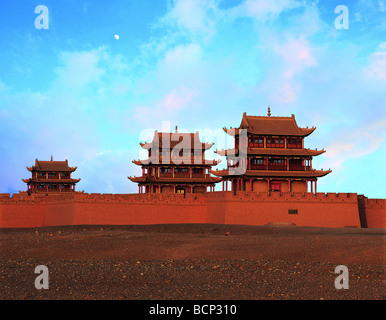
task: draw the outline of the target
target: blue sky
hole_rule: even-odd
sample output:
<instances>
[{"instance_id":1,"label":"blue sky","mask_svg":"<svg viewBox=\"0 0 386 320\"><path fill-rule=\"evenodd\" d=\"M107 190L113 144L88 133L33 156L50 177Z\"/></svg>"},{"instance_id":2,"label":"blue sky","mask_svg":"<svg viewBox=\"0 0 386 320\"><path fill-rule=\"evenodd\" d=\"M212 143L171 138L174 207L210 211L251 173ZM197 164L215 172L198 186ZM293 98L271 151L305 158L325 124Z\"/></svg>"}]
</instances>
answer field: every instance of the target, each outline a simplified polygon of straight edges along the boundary
<instances>
[{"instance_id":1,"label":"blue sky","mask_svg":"<svg viewBox=\"0 0 386 320\"><path fill-rule=\"evenodd\" d=\"M60 1L2 0L0 14L0 192L14 193L27 188L20 179L30 177L26 167L34 164L35 159L49 160L52 154L55 160L68 159L71 166L79 166L73 176L81 179L76 188L85 192L118 193L136 192L139 188L126 177L140 174L140 170L131 160L143 158L139 144L154 130L161 130L163 123L182 130L202 132L202 140L214 141L213 132L221 132L221 128L239 126L244 111L251 115L266 115L269 104L273 116L296 116L299 127L316 126L315 132L305 140L306 147L328 150L313 160L314 168L333 169L332 173L318 181L318 192L354 192L374 198L385 198L386 59L386 0L335 1L260 0L175 0ZM36 29L34 20L40 15L34 11L39 4L48 7L49 29ZM341 15L334 10L340 4L348 8L348 29L336 29L335 19ZM216 157L210 149L206 156ZM221 148L220 142L212 149Z\"/></svg>"}]
</instances>

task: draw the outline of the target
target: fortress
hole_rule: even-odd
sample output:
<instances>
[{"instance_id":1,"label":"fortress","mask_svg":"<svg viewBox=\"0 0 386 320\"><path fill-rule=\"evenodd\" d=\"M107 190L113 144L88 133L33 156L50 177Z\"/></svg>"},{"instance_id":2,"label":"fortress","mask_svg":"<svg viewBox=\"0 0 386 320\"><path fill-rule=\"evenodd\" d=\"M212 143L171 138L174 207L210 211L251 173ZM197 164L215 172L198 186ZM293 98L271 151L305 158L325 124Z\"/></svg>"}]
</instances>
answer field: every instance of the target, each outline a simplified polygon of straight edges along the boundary
<instances>
[{"instance_id":1,"label":"fortress","mask_svg":"<svg viewBox=\"0 0 386 320\"><path fill-rule=\"evenodd\" d=\"M131 225L185 223L196 223L262 225L274 223L293 224L299 226L334 227L385 228L385 199L370 199L355 193L317 193L317 179L329 174L332 170L315 170L312 166L312 157L321 154L324 150L313 150L304 148L304 138L313 132L316 128L298 128L294 117L271 117L269 108L267 117L248 116L244 113L239 128L223 129L226 133L235 137L235 148L215 151L222 156L226 156L227 170L211 170L219 161L205 159L205 151L212 147L214 143L202 143L197 134L174 133L155 133L152 142L140 145L148 151L149 158L145 160L134 160L133 163L142 167L142 177L128 177L139 186L139 194L91 194L75 191L75 185L81 179L74 179L70 176L77 168L68 166L68 161L35 161L35 166L27 167L32 176L23 180L27 185L27 191L16 194L0 194L0 228L19 228L70 225ZM222 182L222 191L214 191L214 184Z\"/></svg>"}]
</instances>

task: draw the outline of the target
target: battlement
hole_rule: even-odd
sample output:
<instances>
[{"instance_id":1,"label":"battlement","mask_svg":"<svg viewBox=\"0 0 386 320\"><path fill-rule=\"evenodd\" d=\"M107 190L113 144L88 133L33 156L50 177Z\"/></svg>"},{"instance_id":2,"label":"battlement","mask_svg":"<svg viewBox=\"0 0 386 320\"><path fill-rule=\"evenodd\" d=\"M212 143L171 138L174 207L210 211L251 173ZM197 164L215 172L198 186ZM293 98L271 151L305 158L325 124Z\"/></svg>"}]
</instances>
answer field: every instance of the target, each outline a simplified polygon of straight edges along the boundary
<instances>
[{"instance_id":1,"label":"battlement","mask_svg":"<svg viewBox=\"0 0 386 320\"><path fill-rule=\"evenodd\" d=\"M236 201L279 201L332 202L357 202L358 197L356 193L316 193L316 194L300 192L262 192L238 191L235 193L231 191L220 191L216 192L187 194L165 194L161 193L127 194L74 193L56 194L49 195L41 194L29 194L22 192L11 197L9 193L0 193L0 204L40 203L75 202L136 203L147 203L151 204L162 203L171 203L181 204L202 203L209 200L210 201L216 200L221 201L227 200ZM386 199L370 199L364 198L363 205L374 206L383 206Z\"/></svg>"},{"instance_id":2,"label":"battlement","mask_svg":"<svg viewBox=\"0 0 386 320\"><path fill-rule=\"evenodd\" d=\"M357 202L357 193L320 193L312 194L314 193L296 192L261 192L241 191L237 191L237 193L230 191L227 192L217 192L207 193L206 196L208 200L223 200L225 199L235 201L263 201L294 202L292 201L301 202Z\"/></svg>"}]
</instances>

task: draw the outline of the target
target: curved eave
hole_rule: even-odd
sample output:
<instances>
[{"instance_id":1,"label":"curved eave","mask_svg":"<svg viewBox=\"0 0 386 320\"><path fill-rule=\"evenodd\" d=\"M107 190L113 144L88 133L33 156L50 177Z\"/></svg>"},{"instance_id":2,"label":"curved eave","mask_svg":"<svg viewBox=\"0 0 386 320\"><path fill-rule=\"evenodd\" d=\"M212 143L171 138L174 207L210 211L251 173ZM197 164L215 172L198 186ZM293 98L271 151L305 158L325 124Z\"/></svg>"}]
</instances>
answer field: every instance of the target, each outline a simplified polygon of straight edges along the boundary
<instances>
[{"instance_id":1,"label":"curved eave","mask_svg":"<svg viewBox=\"0 0 386 320\"><path fill-rule=\"evenodd\" d=\"M206 160L206 164L208 164L214 166L219 165L217 164L221 163L222 160L218 159L220 160Z\"/></svg>"},{"instance_id":2,"label":"curved eave","mask_svg":"<svg viewBox=\"0 0 386 320\"><path fill-rule=\"evenodd\" d=\"M209 170L213 175L218 176L225 177L223 176L251 177L255 176L256 177L274 177L281 178L279 177L288 178L317 178L325 176L333 170L323 170L301 171L286 171L264 170L247 170L244 174L238 175L230 175L228 169L222 170Z\"/></svg>"},{"instance_id":3,"label":"curved eave","mask_svg":"<svg viewBox=\"0 0 386 320\"><path fill-rule=\"evenodd\" d=\"M325 152L324 148L321 150L301 149L279 148L248 148L248 152L247 150L248 155L260 155L265 156L263 155L282 156L317 156Z\"/></svg>"},{"instance_id":4,"label":"curved eave","mask_svg":"<svg viewBox=\"0 0 386 320\"><path fill-rule=\"evenodd\" d=\"M229 129L225 127L222 129L228 134L232 136L235 136L239 134L239 128L229 128Z\"/></svg>"},{"instance_id":5,"label":"curved eave","mask_svg":"<svg viewBox=\"0 0 386 320\"><path fill-rule=\"evenodd\" d=\"M315 131L316 127L308 128L298 128L297 132L287 132L289 133L283 132L279 133L269 132L265 132L257 130L253 130L248 126L242 123L240 127L241 128L229 128L229 129L225 127L223 129L226 133L232 136L236 136L239 135L239 130L242 129L247 130L248 133L251 134L262 136L275 136L277 135L286 136L297 137L295 136L302 137L306 137L308 136Z\"/></svg>"},{"instance_id":6,"label":"curved eave","mask_svg":"<svg viewBox=\"0 0 386 320\"><path fill-rule=\"evenodd\" d=\"M214 144L215 143L202 143L202 148L203 150L207 150L211 148Z\"/></svg>"},{"instance_id":7,"label":"curved eave","mask_svg":"<svg viewBox=\"0 0 386 320\"><path fill-rule=\"evenodd\" d=\"M147 179L140 182L145 182L145 181L157 183L169 183L173 184L178 183L186 183L191 184L204 183L216 183L221 181L223 179L220 177L207 177L199 178L195 177L189 178L185 177L181 178L175 177L156 177L158 178L152 177L147 177Z\"/></svg>"},{"instance_id":8,"label":"curved eave","mask_svg":"<svg viewBox=\"0 0 386 320\"><path fill-rule=\"evenodd\" d=\"M145 182L146 181L146 177L130 177L132 176L129 177L127 178L133 182L137 183L141 182Z\"/></svg>"},{"instance_id":9,"label":"curved eave","mask_svg":"<svg viewBox=\"0 0 386 320\"><path fill-rule=\"evenodd\" d=\"M142 148L145 149L150 149L152 147L152 143L139 143Z\"/></svg>"},{"instance_id":10,"label":"curved eave","mask_svg":"<svg viewBox=\"0 0 386 320\"><path fill-rule=\"evenodd\" d=\"M233 149L221 150L216 150L215 153L221 156L236 155L237 155L238 152L239 151L234 148Z\"/></svg>"},{"instance_id":11,"label":"curved eave","mask_svg":"<svg viewBox=\"0 0 386 320\"><path fill-rule=\"evenodd\" d=\"M150 164L150 162L147 158L147 160L134 160L131 162L137 165L145 165Z\"/></svg>"},{"instance_id":12,"label":"curved eave","mask_svg":"<svg viewBox=\"0 0 386 320\"><path fill-rule=\"evenodd\" d=\"M158 161L156 161L152 162L152 161L148 159L146 160L134 160L131 162L137 165L148 165L169 166L177 166L175 167L182 166L214 166L220 163L221 162L220 158L219 160L207 160L201 161L197 163L193 160L194 161L190 161L184 162L184 160L178 161L174 160L177 162L175 163L171 160L166 162Z\"/></svg>"},{"instance_id":13,"label":"curved eave","mask_svg":"<svg viewBox=\"0 0 386 320\"><path fill-rule=\"evenodd\" d=\"M315 131L316 127L311 127L313 128L299 128L299 134L298 136L306 137Z\"/></svg>"},{"instance_id":14,"label":"curved eave","mask_svg":"<svg viewBox=\"0 0 386 320\"><path fill-rule=\"evenodd\" d=\"M218 177L220 177L228 175L228 170L224 169L225 170L209 170L210 173Z\"/></svg>"},{"instance_id":15,"label":"curved eave","mask_svg":"<svg viewBox=\"0 0 386 320\"><path fill-rule=\"evenodd\" d=\"M30 179L22 179L23 182L28 183L65 183L77 183L82 179L78 178L80 179L34 179L28 178Z\"/></svg>"}]
</instances>

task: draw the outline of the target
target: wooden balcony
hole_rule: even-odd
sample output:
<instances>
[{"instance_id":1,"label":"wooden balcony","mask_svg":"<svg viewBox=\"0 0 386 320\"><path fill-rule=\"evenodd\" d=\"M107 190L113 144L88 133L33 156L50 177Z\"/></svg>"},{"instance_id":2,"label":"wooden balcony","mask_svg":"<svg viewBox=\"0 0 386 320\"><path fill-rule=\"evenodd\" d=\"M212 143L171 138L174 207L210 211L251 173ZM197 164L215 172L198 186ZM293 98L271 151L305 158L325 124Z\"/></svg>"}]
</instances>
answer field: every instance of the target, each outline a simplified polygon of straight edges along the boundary
<instances>
[{"instance_id":1,"label":"wooden balcony","mask_svg":"<svg viewBox=\"0 0 386 320\"><path fill-rule=\"evenodd\" d=\"M250 166L250 170L266 170L267 168L267 166L263 164L259 165L255 164L251 164Z\"/></svg>"},{"instance_id":2,"label":"wooden balcony","mask_svg":"<svg viewBox=\"0 0 386 320\"><path fill-rule=\"evenodd\" d=\"M310 171L310 166L294 165L289 165L289 171Z\"/></svg>"},{"instance_id":3,"label":"wooden balcony","mask_svg":"<svg viewBox=\"0 0 386 320\"><path fill-rule=\"evenodd\" d=\"M174 177L177 178L190 178L190 173L182 173L176 172L178 173L174 173Z\"/></svg>"},{"instance_id":4,"label":"wooden balcony","mask_svg":"<svg viewBox=\"0 0 386 320\"><path fill-rule=\"evenodd\" d=\"M48 176L47 178L44 174L44 176L37 176L36 179L39 180L43 180L58 179L58 180L61 179L70 179L70 175L61 175L60 179L59 176L60 175L48 175Z\"/></svg>"},{"instance_id":5,"label":"wooden balcony","mask_svg":"<svg viewBox=\"0 0 386 320\"><path fill-rule=\"evenodd\" d=\"M278 164L268 164L268 170L276 170L285 171L287 170L287 166L286 165Z\"/></svg>"}]
</instances>

